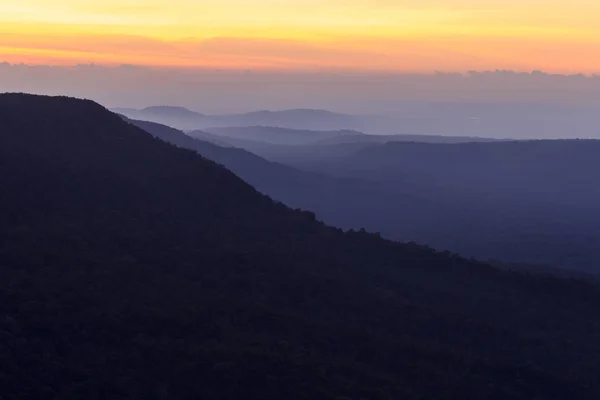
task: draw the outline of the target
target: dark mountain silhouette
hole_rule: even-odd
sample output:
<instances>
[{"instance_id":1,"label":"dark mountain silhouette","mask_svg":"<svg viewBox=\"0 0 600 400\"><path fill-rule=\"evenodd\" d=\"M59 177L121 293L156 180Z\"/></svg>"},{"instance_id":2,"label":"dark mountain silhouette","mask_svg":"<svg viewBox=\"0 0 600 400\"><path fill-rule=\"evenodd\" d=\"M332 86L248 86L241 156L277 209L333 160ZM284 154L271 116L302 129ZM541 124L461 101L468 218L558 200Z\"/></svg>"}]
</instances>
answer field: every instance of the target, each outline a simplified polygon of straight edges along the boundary
<instances>
[{"instance_id":1,"label":"dark mountain silhouette","mask_svg":"<svg viewBox=\"0 0 600 400\"><path fill-rule=\"evenodd\" d=\"M69 398L338 399L434 398L439 399L596 399L600 393L596 372L600 344L594 339L599 327L600 291L591 283L512 273L415 245L394 243L365 232L342 232L315 221L311 213L292 210L267 198L225 169L193 152L168 145L90 101L11 94L0 96L0 208L0 385L3 397L11 399Z\"/></svg>"}]
</instances>

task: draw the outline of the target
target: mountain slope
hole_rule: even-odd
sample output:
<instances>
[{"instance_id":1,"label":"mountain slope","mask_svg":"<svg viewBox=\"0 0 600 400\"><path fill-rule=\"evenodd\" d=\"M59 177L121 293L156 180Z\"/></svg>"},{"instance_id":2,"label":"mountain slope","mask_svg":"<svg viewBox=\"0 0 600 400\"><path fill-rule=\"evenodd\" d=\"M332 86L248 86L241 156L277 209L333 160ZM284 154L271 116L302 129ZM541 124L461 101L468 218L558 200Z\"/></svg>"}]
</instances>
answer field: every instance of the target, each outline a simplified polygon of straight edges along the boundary
<instances>
[{"instance_id":1,"label":"mountain slope","mask_svg":"<svg viewBox=\"0 0 600 400\"><path fill-rule=\"evenodd\" d=\"M597 128L600 123L597 107L587 107L560 104L516 102L505 103L499 102L464 102L451 101L433 103L408 102L386 112L393 113L394 117L379 115L355 115L336 113L323 110L302 110L260 111L243 114L219 115L210 115L202 117L161 119L159 115L148 113L144 117L134 110L114 110L131 118L149 120L173 126L179 129L188 130L205 129L213 127L229 127L268 126L308 130L331 130L350 129L370 134L391 135L439 135L459 137L511 138L516 139L598 138L600 133Z\"/></svg>"},{"instance_id":2,"label":"mountain slope","mask_svg":"<svg viewBox=\"0 0 600 400\"><path fill-rule=\"evenodd\" d=\"M277 111L259 111L241 114L221 115L204 115L179 107L161 106L157 107L149 107L141 110L127 109L114 109L113 111L124 115L129 118L145 120L169 125L181 129L191 130L212 127L231 127L264 126L310 130L324 130L351 129L359 124L358 118L350 115L340 114L322 110L301 109Z\"/></svg>"},{"instance_id":3,"label":"mountain slope","mask_svg":"<svg viewBox=\"0 0 600 400\"><path fill-rule=\"evenodd\" d=\"M273 127L269 126L251 126L241 127L208 128L204 130L193 130L186 133L192 137L217 144L221 146L242 148L269 160L286 164L303 166L349 155L365 148L390 142L456 143L481 142L491 142L496 140L473 137L459 137L424 135L372 135L349 130L323 131L316 131Z\"/></svg>"},{"instance_id":4,"label":"mountain slope","mask_svg":"<svg viewBox=\"0 0 600 400\"><path fill-rule=\"evenodd\" d=\"M438 249L450 249L465 255L510 262L551 265L597 275L600 256L595 249L600 243L600 222L596 205L600 199L595 182L599 180L597 158L600 151L595 141L556 141L473 143L447 144L410 142L323 144L284 146L239 139L224 138L233 146L243 147L270 160L296 167L296 174L321 177L322 187L308 186L311 197L297 179L271 180L272 185L262 185L270 168L280 164L263 164L265 168L247 181L265 193L288 204L316 212L318 217L333 225L346 228L364 227L379 232L392 239L427 243ZM254 169L243 162L239 165L224 164L240 176L248 176L245 171ZM344 186L330 184L344 178ZM190 134L206 137L197 131Z\"/></svg>"},{"instance_id":5,"label":"mountain slope","mask_svg":"<svg viewBox=\"0 0 600 400\"><path fill-rule=\"evenodd\" d=\"M125 116L129 118L161 123L174 126L181 126L187 129L196 129L199 127L203 126L207 116L190 110L183 107L167 106L152 106L141 109L123 108L116 108L111 111Z\"/></svg>"},{"instance_id":6,"label":"mountain slope","mask_svg":"<svg viewBox=\"0 0 600 400\"><path fill-rule=\"evenodd\" d=\"M226 126L270 126L284 128L316 130L345 129L357 123L357 118L353 116L324 110L314 109L290 109L292 110L273 111L265 110L240 114L219 116L222 121L226 121Z\"/></svg>"},{"instance_id":7,"label":"mountain slope","mask_svg":"<svg viewBox=\"0 0 600 400\"><path fill-rule=\"evenodd\" d=\"M311 214L294 211L275 203L221 167L192 152L167 145L90 101L20 95L0 95L0 208L0 295L0 385L3 397L11 399L70 398L337 399L341 398L532 399L597 398L600 390L595 371L600 350L595 334L600 327L596 314L600 301L598 289L590 284L504 272L448 254L438 254L419 246L396 244L366 233L344 233L315 222Z\"/></svg>"},{"instance_id":8,"label":"mountain slope","mask_svg":"<svg viewBox=\"0 0 600 400\"><path fill-rule=\"evenodd\" d=\"M325 140L343 140L342 138L347 136L358 137L367 135L355 131L345 130L321 131L281 128L270 126L248 126L244 127L209 128L206 131L211 134L227 138L256 141L279 145L302 145L316 143Z\"/></svg>"},{"instance_id":9,"label":"mountain slope","mask_svg":"<svg viewBox=\"0 0 600 400\"><path fill-rule=\"evenodd\" d=\"M600 140L540 140L538 141L516 141L485 143L464 143L448 146L437 144L405 143L388 143L383 146L367 148L346 159L345 163L362 169L381 172L386 170L392 173L399 171L409 171L417 174L435 176L440 185L477 186L489 191L496 189L495 195L508 188L512 190L510 194L517 193L521 196L536 195L544 195L557 201L573 204L597 203L600 198L600 191L596 190L595 182L600 178Z\"/></svg>"},{"instance_id":10,"label":"mountain slope","mask_svg":"<svg viewBox=\"0 0 600 400\"><path fill-rule=\"evenodd\" d=\"M265 126L284 129L310 130L317 131L355 130L373 133L413 133L413 122L406 120L402 120L381 116L370 116L345 114L316 109L296 109L276 111L265 110L239 114L215 115L205 115L177 107L159 106L161 107L150 107L142 110L122 109L112 110L133 119L138 119L165 124L183 130L191 130L213 128L222 128L260 126ZM421 128L417 133L423 133Z\"/></svg>"},{"instance_id":11,"label":"mountain slope","mask_svg":"<svg viewBox=\"0 0 600 400\"><path fill-rule=\"evenodd\" d=\"M599 223L585 210L572 210L567 207L548 206L541 203L532 205L521 198L510 203L501 201L499 193L493 201L470 189L452 190L437 187L426 180L422 184L412 176L423 177L422 171L414 172L414 167L430 168L430 174L442 174L452 169L454 165L446 165L437 173L434 163L443 161L444 157L421 157L428 163L423 166L418 157L411 158L408 154L400 155L406 166L388 171L384 169L371 176L357 175L361 178L337 178L327 175L300 170L262 159L241 149L224 148L190 138L181 132L163 125L140 121L133 122L153 135L181 147L187 148L223 165L262 192L290 206L315 212L319 219L341 228L367 228L394 239L427 243L440 250L447 249L483 258L518 263L544 263L570 269L561 274L576 273L577 269L594 275L597 253L594 248L600 240L593 233ZM316 160L327 160L334 165L336 156L344 162L343 154L331 152L321 155L316 147L311 156ZM343 171L360 171L361 162L352 162ZM455 175L457 184L465 176L459 173ZM292 154L288 154L287 161L294 161ZM355 148L357 156L364 153ZM376 162L386 158L375 157ZM483 164L472 163L484 169ZM483 182L476 187L485 187ZM470 228L464 229L466 223Z\"/></svg>"},{"instance_id":12,"label":"mountain slope","mask_svg":"<svg viewBox=\"0 0 600 400\"><path fill-rule=\"evenodd\" d=\"M150 106L139 111L144 114L160 116L168 118L198 118L203 116L203 115L194 111L189 110L183 107L167 106Z\"/></svg>"},{"instance_id":13,"label":"mountain slope","mask_svg":"<svg viewBox=\"0 0 600 400\"><path fill-rule=\"evenodd\" d=\"M225 148L190 137L182 132L170 127L150 122L129 120L135 125L155 136L179 147L196 151L203 156L224 166L263 193L292 207L312 211L323 221L342 228L360 228L366 226L374 226L371 215L375 209L380 213L401 214L406 228L406 234L403 238L408 241L414 239L410 235L410 230L415 224L424 225L427 219L431 225L434 213L428 212L435 206L421 199L406 195L398 191L387 190L380 185L369 181L357 179L335 178L322 174L303 171L281 164L270 162L242 149L234 148ZM196 130L196 136L204 137L200 132Z\"/></svg>"},{"instance_id":14,"label":"mountain slope","mask_svg":"<svg viewBox=\"0 0 600 400\"><path fill-rule=\"evenodd\" d=\"M396 188L420 198L437 200L442 208L451 205L459 212L444 211L440 214L438 229L423 231L414 239L441 248L449 248L462 254L513 262L538 263L597 272L600 258L595 249L600 243L599 192L597 183L600 179L600 141L588 140L557 140L553 141L528 141L446 144L390 142L386 144L370 146L341 156L307 160L293 159L295 167L323 173L333 176L369 180L391 189ZM386 226L378 225L376 229L391 238L403 238L404 232L399 226L403 218L391 215Z\"/></svg>"}]
</instances>

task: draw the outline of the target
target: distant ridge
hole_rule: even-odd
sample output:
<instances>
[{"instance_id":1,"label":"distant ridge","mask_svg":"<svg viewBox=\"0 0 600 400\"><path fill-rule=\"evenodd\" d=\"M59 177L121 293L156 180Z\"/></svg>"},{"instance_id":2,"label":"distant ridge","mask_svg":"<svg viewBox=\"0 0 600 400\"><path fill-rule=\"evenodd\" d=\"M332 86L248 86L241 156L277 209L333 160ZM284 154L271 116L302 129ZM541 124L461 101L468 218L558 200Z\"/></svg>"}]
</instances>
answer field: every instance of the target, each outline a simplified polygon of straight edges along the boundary
<instances>
[{"instance_id":1,"label":"distant ridge","mask_svg":"<svg viewBox=\"0 0 600 400\"><path fill-rule=\"evenodd\" d=\"M349 116L349 114L339 113L321 109L310 109L296 108L298 109L274 110L261 110L249 112L238 114L228 114L230 115L253 116L291 116L316 117L335 117L344 118ZM227 114L223 115L227 117Z\"/></svg>"},{"instance_id":2,"label":"distant ridge","mask_svg":"<svg viewBox=\"0 0 600 400\"><path fill-rule=\"evenodd\" d=\"M238 139L263 142L272 144L293 145L298 145L316 143L325 140L338 138L344 136L360 136L365 134L360 132L348 129L344 130L322 130L318 131L276 127L272 126L249 126L247 127L239 127L207 128L205 131L219 137ZM190 134L194 136L194 130Z\"/></svg>"},{"instance_id":3,"label":"distant ridge","mask_svg":"<svg viewBox=\"0 0 600 400\"><path fill-rule=\"evenodd\" d=\"M165 106L149 106L138 111L144 114L149 114L162 115L170 117L200 117L204 115L183 107Z\"/></svg>"}]
</instances>

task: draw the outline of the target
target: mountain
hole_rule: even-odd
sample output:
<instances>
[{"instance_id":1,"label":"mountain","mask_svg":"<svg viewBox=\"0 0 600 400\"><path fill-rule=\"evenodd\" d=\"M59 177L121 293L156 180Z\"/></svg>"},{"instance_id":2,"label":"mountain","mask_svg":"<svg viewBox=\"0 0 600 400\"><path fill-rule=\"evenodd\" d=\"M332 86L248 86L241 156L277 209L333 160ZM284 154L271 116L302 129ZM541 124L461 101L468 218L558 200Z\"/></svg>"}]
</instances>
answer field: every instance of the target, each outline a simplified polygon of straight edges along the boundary
<instances>
[{"instance_id":1,"label":"mountain","mask_svg":"<svg viewBox=\"0 0 600 400\"><path fill-rule=\"evenodd\" d=\"M422 135L373 135L351 130L320 131L284 128L269 126L249 126L243 127L208 128L205 131L216 136L222 137L235 143L235 140L249 141L277 145L313 145L317 144L326 145L363 143L368 144L380 144L397 141L406 142L446 143L490 142L498 140L483 138L473 137ZM204 131L192 131L187 133L194 136L195 132L201 133Z\"/></svg>"},{"instance_id":2,"label":"mountain","mask_svg":"<svg viewBox=\"0 0 600 400\"><path fill-rule=\"evenodd\" d=\"M266 126L282 128L305 130L352 130L361 125L361 118L357 116L332 112L324 110L308 109L292 109L294 110L270 111L260 111L234 115L214 116L212 120L213 124L212 127L239 127Z\"/></svg>"},{"instance_id":3,"label":"mountain","mask_svg":"<svg viewBox=\"0 0 600 400\"><path fill-rule=\"evenodd\" d=\"M353 134L341 135L324 139L319 143L331 145L336 144L361 143L359 142L370 143L377 143L382 144L390 142L411 142L434 143L459 143L482 142L491 142L500 141L500 139L496 139L465 136L450 136L436 135L416 134L412 135L406 134L382 135L369 135L357 133Z\"/></svg>"},{"instance_id":4,"label":"mountain","mask_svg":"<svg viewBox=\"0 0 600 400\"><path fill-rule=\"evenodd\" d=\"M398 191L388 190L376 183L366 180L343 178L336 178L323 174L299 170L283 164L268 161L254 154L239 148L224 148L213 143L196 139L168 126L145 121L127 120L131 123L154 136L179 147L196 151L203 156L224 166L263 193L292 207L304 209L316 213L319 218L330 224L347 229L372 225L371 210L377 209L379 213L403 214L406 231L405 240L411 241L410 230L417 230L414 224L423 225L427 219L432 223L431 218L433 214L424 212L434 208L433 204L426 208L427 201L406 195ZM213 137L200 131L194 131L195 137L209 139Z\"/></svg>"},{"instance_id":5,"label":"mountain","mask_svg":"<svg viewBox=\"0 0 600 400\"><path fill-rule=\"evenodd\" d=\"M186 133L186 135L202 141L211 143L221 147L230 147L245 148L237 144L237 140L231 138L227 138L216 135L202 131L197 130ZM154 123L155 125L159 125L170 128L166 125ZM139 120L135 122L150 122L148 121L139 121ZM175 129L174 127L170 129Z\"/></svg>"},{"instance_id":6,"label":"mountain","mask_svg":"<svg viewBox=\"0 0 600 400\"><path fill-rule=\"evenodd\" d=\"M112 108L111 110L115 113L123 115L127 114L130 115L137 115L142 112L141 111L137 109L133 108Z\"/></svg>"},{"instance_id":7,"label":"mountain","mask_svg":"<svg viewBox=\"0 0 600 400\"><path fill-rule=\"evenodd\" d=\"M154 116L169 118L198 118L203 116L203 115L193 111L191 111L183 107L163 106L152 106L142 109L140 112L143 114L156 115Z\"/></svg>"},{"instance_id":8,"label":"mountain","mask_svg":"<svg viewBox=\"0 0 600 400\"><path fill-rule=\"evenodd\" d=\"M196 139L210 142L225 147L233 147L246 150L271 161L293 165L302 165L314 160L322 161L337 155L347 155L372 144L370 142L360 141L346 143L330 144L326 142L328 136L334 135L349 136L375 136L358 133L355 135L349 131L308 131L271 127L255 127L248 132L246 127L238 128L209 128L205 130L199 130L187 131L186 134Z\"/></svg>"},{"instance_id":9,"label":"mountain","mask_svg":"<svg viewBox=\"0 0 600 400\"><path fill-rule=\"evenodd\" d=\"M553 141L523 141L480 143L438 144L398 142L370 146L333 157L288 158L296 168L324 173L334 177L353 178L374 182L390 189L402 190L406 194L436 202L443 211L437 214L437 230L427 225L420 232L412 231L414 240L425 242L435 247L451 249L462 254L487 259L538 264L547 264L598 273L599 258L595 249L600 243L600 194L597 183L600 179L600 141L586 140L557 140ZM387 214L387 221L368 226L391 238L404 238L406 234L402 215Z\"/></svg>"},{"instance_id":10,"label":"mountain","mask_svg":"<svg viewBox=\"0 0 600 400\"><path fill-rule=\"evenodd\" d=\"M431 103L410 102L405 104L399 104L391 116L336 113L324 110L299 109L276 111L259 111L242 114L218 115L179 115L167 118L163 113L141 113L130 110L113 110L134 119L148 120L169 125L184 130L204 130L217 127L238 127L265 126L304 130L350 130L377 135L405 135L480 138L547 139L570 138L598 138L600 133L597 127L600 123L598 108L546 103L449 102Z\"/></svg>"},{"instance_id":11,"label":"mountain","mask_svg":"<svg viewBox=\"0 0 600 400\"><path fill-rule=\"evenodd\" d=\"M547 204L551 198L526 198L521 194L512 199L506 197L516 188L516 177L503 177L503 181L510 182L509 187L486 188L486 185L498 185L498 181L458 186L461 180L468 181L465 171L448 172L461 163L453 158L468 160L468 154L448 156L447 164L437 168L435 162L444 162L444 155L419 153L408 146L406 152L397 155L392 151L389 156L391 162L405 163L397 168L375 168L376 163L385 159L379 152L379 146L360 152L362 147L325 145L319 146L287 146L289 152L283 153L280 146L277 156L284 162L306 163L305 168L319 168L319 162L327 161L326 165L335 170L316 173L265 160L241 149L220 147L194 139L177 130L162 125L140 121L132 122L155 136L181 147L191 149L206 157L223 165L262 192L290 206L315 212L318 218L329 224L346 229L364 227L398 240L427 243L438 249L450 249L465 255L520 264L525 268L529 264L548 264L570 269L560 275L599 274L596 265L600 261L594 247L600 244L599 221L594 210ZM435 184L445 172L456 179L455 183ZM470 165L480 167L485 171L483 163L472 160ZM427 174L417 168L430 168ZM259 153L269 149L256 147ZM542 177L535 177L532 187ZM367 156L370 152L379 154L373 157ZM198 130L195 134L200 137L204 134ZM451 152L459 147L448 147ZM359 161L365 156L364 165ZM466 223L470 228L464 229Z\"/></svg>"},{"instance_id":12,"label":"mountain","mask_svg":"<svg viewBox=\"0 0 600 400\"><path fill-rule=\"evenodd\" d=\"M600 393L596 372L600 351L597 339L600 291L593 283L509 272L416 245L394 243L365 232L343 232L317 222L311 213L291 210L261 194L226 169L192 151L181 149L155 138L91 101L13 94L0 95L0 208L0 386L5 399L75 398L332 399L434 398L439 399L596 399Z\"/></svg>"},{"instance_id":13,"label":"mountain","mask_svg":"<svg viewBox=\"0 0 600 400\"><path fill-rule=\"evenodd\" d=\"M322 131L282 128L271 126L248 126L244 127L210 128L205 131L214 135L227 138L261 142L265 143L281 145L297 145L310 144L328 140L343 140L342 138L349 136L355 137L368 136L359 132L348 130ZM194 130L188 134L194 136Z\"/></svg>"},{"instance_id":14,"label":"mountain","mask_svg":"<svg viewBox=\"0 0 600 400\"><path fill-rule=\"evenodd\" d=\"M144 120L165 124L183 130L206 130L210 128L234 128L267 127L308 131L352 131L365 132L371 134L428 134L444 131L439 129L445 125L437 119L425 118L393 118L385 116L369 115L354 115L339 113L316 109L296 109L276 111L265 110L239 114L217 115L205 115L177 107L161 106L139 110L131 109L113 109L112 111L133 119Z\"/></svg>"},{"instance_id":15,"label":"mountain","mask_svg":"<svg viewBox=\"0 0 600 400\"><path fill-rule=\"evenodd\" d=\"M516 141L485 143L466 143L450 145L411 143L388 143L382 146L370 147L353 154L343 161L357 169L376 171L375 176L391 178L398 172L433 178L438 186L451 186L458 189L475 188L495 196L516 197L523 199L544 197L549 201L574 206L592 206L600 202L600 195L596 183L600 177L600 140L542 140L538 141Z\"/></svg>"},{"instance_id":16,"label":"mountain","mask_svg":"<svg viewBox=\"0 0 600 400\"><path fill-rule=\"evenodd\" d=\"M193 128L198 126L202 126L205 120L206 116L183 107L167 106L151 106L139 110L130 108L116 108L111 110L114 112L123 115L129 118L149 121L177 126L183 125L189 128Z\"/></svg>"},{"instance_id":17,"label":"mountain","mask_svg":"<svg viewBox=\"0 0 600 400\"><path fill-rule=\"evenodd\" d=\"M149 107L141 110L129 109L113 109L112 111L133 119L138 119L161 123L186 130L204 129L210 127L232 127L265 126L284 128L312 130L325 130L348 129L358 124L357 118L350 115L335 113L323 110L302 109L278 111L259 111L242 114L220 115L204 115L179 107L161 106L157 107Z\"/></svg>"},{"instance_id":18,"label":"mountain","mask_svg":"<svg viewBox=\"0 0 600 400\"><path fill-rule=\"evenodd\" d=\"M500 140L474 137L423 135L372 135L350 130L332 131L316 131L271 127L229 127L227 128L208 128L204 130L195 130L186 132L190 136L226 147L235 147L245 149L269 160L292 165L304 165L316 162L326 161L330 158L349 155L359 150L378 144L384 144L390 142L456 143L481 142L491 142Z\"/></svg>"}]
</instances>

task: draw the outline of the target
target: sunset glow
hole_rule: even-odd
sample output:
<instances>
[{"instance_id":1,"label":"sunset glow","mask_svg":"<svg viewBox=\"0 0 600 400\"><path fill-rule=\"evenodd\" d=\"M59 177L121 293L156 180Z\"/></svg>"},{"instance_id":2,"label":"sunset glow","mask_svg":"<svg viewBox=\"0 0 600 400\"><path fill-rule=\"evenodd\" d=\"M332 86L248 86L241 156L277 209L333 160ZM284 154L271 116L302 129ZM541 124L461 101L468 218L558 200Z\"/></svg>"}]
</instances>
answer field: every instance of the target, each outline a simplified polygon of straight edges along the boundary
<instances>
[{"instance_id":1,"label":"sunset glow","mask_svg":"<svg viewBox=\"0 0 600 400\"><path fill-rule=\"evenodd\" d=\"M600 72L600 2L593 0L556 1L526 0L483 1L467 0L426 0L422 1L366 0L127 0L82 1L78 0L21 0L17 2L0 1L0 62L61 65L85 63L128 64L190 68L331 69L416 71L457 71L475 69L510 69L523 70L540 69L559 72Z\"/></svg>"}]
</instances>

